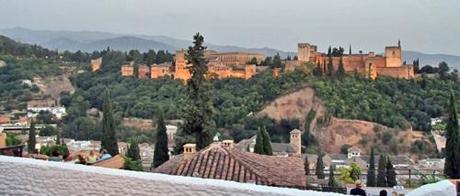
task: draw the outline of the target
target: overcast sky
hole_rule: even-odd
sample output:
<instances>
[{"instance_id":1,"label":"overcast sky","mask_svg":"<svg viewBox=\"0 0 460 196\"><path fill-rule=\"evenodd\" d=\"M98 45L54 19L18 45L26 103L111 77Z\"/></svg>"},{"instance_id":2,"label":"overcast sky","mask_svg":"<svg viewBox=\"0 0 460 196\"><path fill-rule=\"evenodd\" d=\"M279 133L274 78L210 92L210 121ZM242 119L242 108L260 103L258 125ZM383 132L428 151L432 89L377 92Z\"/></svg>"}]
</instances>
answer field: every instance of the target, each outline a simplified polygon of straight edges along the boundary
<instances>
[{"instance_id":1,"label":"overcast sky","mask_svg":"<svg viewBox=\"0 0 460 196\"><path fill-rule=\"evenodd\" d=\"M396 44L398 39L402 40L403 49L421 51L431 53L443 53L460 55L460 0L290 0L125 0L0 0L0 28L22 27L40 30L70 30L79 31L83 30L170 36L183 39L190 39L194 32L202 32L205 36L205 40L213 43L251 47L272 47L295 52L297 42L308 42L316 44L323 50L329 45L341 45L347 47L350 43L355 50L373 51L382 52L385 45Z\"/></svg>"}]
</instances>

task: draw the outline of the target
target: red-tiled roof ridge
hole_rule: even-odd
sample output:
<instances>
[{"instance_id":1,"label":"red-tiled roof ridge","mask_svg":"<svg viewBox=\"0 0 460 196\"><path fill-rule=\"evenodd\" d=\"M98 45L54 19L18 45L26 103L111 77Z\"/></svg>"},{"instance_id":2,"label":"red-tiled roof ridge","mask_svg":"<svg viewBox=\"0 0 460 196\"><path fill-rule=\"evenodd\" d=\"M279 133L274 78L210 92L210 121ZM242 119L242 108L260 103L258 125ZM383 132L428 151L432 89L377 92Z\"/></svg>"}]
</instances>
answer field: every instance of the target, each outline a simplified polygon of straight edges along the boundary
<instances>
[{"instance_id":1,"label":"red-tiled roof ridge","mask_svg":"<svg viewBox=\"0 0 460 196\"><path fill-rule=\"evenodd\" d=\"M174 158L155 170L155 172L164 173L175 175L188 176L218 179L235 181L240 182L249 182L257 184L281 186L305 186L305 180L303 166L303 161L298 157L279 157L255 154L249 152L245 152L235 149L229 149L222 146L218 143L215 143L196 153L192 158L185 160L180 156L180 161Z\"/></svg>"}]
</instances>

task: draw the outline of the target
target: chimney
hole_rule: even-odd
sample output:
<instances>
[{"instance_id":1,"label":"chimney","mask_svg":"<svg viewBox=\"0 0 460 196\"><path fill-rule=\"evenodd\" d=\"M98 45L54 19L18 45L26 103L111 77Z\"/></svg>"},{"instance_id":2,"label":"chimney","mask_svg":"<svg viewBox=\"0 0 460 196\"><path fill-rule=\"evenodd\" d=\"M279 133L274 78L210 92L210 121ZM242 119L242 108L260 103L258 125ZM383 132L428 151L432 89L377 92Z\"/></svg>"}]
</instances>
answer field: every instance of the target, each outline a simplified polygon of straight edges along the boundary
<instances>
[{"instance_id":1,"label":"chimney","mask_svg":"<svg viewBox=\"0 0 460 196\"><path fill-rule=\"evenodd\" d=\"M184 150L183 154L184 156L184 160L187 160L192 158L196 153L196 144L195 144L188 143L183 146Z\"/></svg>"},{"instance_id":2,"label":"chimney","mask_svg":"<svg viewBox=\"0 0 460 196\"><path fill-rule=\"evenodd\" d=\"M301 154L301 131L297 129L295 129L290 132L290 144L295 148L297 156Z\"/></svg>"},{"instance_id":3,"label":"chimney","mask_svg":"<svg viewBox=\"0 0 460 196\"><path fill-rule=\"evenodd\" d=\"M234 147L234 141L232 140L223 140L223 142L222 143L224 148L231 149Z\"/></svg>"}]
</instances>

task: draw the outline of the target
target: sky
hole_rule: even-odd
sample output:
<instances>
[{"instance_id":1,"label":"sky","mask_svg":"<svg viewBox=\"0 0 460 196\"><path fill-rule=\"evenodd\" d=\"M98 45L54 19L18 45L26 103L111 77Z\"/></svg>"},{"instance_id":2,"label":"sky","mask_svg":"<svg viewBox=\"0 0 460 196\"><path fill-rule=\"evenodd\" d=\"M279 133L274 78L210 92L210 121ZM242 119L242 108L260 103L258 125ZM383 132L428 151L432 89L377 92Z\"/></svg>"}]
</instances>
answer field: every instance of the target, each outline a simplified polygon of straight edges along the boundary
<instances>
[{"instance_id":1,"label":"sky","mask_svg":"<svg viewBox=\"0 0 460 196\"><path fill-rule=\"evenodd\" d=\"M125 0L0 0L0 28L22 27L37 30L101 31L105 32L154 35L161 35L190 40L194 33L201 32L209 43L228 45L236 45L244 47L270 47L290 51L296 51L297 43L304 42L315 44L323 51L330 45L347 47L351 44L354 50L382 52L387 45L395 45L400 38L404 50L460 55L460 0L291 0Z\"/></svg>"}]
</instances>

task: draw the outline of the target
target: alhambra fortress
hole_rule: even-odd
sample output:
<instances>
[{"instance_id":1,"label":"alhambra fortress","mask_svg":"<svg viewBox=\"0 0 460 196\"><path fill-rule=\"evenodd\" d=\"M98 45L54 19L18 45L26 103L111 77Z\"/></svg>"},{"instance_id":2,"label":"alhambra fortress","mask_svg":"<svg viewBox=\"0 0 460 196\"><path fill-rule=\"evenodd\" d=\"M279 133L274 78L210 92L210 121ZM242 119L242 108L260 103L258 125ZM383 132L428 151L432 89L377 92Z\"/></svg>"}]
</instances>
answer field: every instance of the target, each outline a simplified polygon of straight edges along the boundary
<instances>
[{"instance_id":1,"label":"alhambra fortress","mask_svg":"<svg viewBox=\"0 0 460 196\"><path fill-rule=\"evenodd\" d=\"M297 60L285 60L283 63L285 64L284 71L293 71L308 64L314 64L322 71L326 72L329 66L327 65L332 63L333 71L336 71L341 63L342 63L346 73L351 73L355 72L360 73L370 78L374 79L379 76L384 76L407 79L414 78L414 65L403 63L401 45L399 40L397 46L387 46L383 55L378 55L373 52L352 54L350 46L348 54L335 55L322 53L317 50L317 46L307 43L298 43ZM255 63L260 64L265 58L264 54L243 52L220 52L209 50L205 52L205 58L208 63L208 71L210 76L217 79L230 78L236 78L249 79L263 69L257 69ZM149 65L143 64L137 66L137 73L135 73L135 66L134 62L127 63L121 66L121 75L127 77L132 77L136 75L139 79L148 78L155 79L167 76L185 81L192 77L187 67L192 66L187 63L185 56L187 51L183 50L176 51L174 62L170 62ZM100 70L102 63L102 58L91 60L91 67L93 71ZM274 70L274 75L278 75L279 70Z\"/></svg>"}]
</instances>

